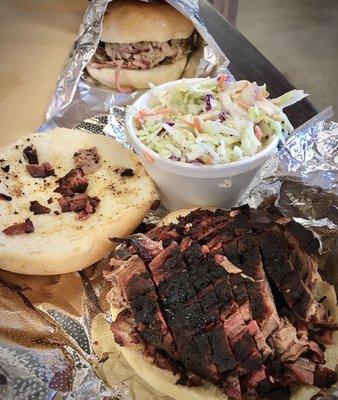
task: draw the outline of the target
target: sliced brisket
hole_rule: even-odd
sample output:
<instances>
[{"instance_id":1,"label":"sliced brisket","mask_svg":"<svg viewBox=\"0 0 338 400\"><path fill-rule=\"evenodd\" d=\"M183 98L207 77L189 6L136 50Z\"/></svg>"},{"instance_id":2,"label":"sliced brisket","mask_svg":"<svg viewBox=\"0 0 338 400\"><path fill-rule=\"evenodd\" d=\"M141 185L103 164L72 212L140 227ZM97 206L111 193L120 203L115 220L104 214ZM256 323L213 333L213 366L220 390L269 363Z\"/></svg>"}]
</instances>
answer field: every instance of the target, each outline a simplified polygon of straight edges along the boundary
<instances>
[{"instance_id":1,"label":"sliced brisket","mask_svg":"<svg viewBox=\"0 0 338 400\"><path fill-rule=\"evenodd\" d=\"M35 178L45 178L51 176L55 176L55 171L52 165L49 162L45 162L41 164L28 164L27 163L26 168L30 175Z\"/></svg>"},{"instance_id":2,"label":"sliced brisket","mask_svg":"<svg viewBox=\"0 0 338 400\"><path fill-rule=\"evenodd\" d=\"M5 235L10 236L27 233L28 234L34 232L34 226L32 221L28 218L23 222L21 223L16 223L8 227L2 231Z\"/></svg>"},{"instance_id":3,"label":"sliced brisket","mask_svg":"<svg viewBox=\"0 0 338 400\"><path fill-rule=\"evenodd\" d=\"M269 276L285 299L288 305L297 316L306 321L310 321L312 319L323 320L323 307L314 299L312 294L309 289L302 280L299 272L294 269L288 258L287 249L285 246L285 242L280 232L276 228L261 234L258 238L265 268Z\"/></svg>"},{"instance_id":4,"label":"sliced brisket","mask_svg":"<svg viewBox=\"0 0 338 400\"><path fill-rule=\"evenodd\" d=\"M189 384L189 374L196 378L200 377L221 387L231 400L268 398L273 399L287 399L289 395L288 385L295 383L328 387L336 381L335 372L323 366L325 362L322 344L332 340L332 332L338 327L325 315L323 306L316 301L311 290L313 278L317 272L315 253L317 248L307 231L275 212L271 214L264 210L253 210L246 206L230 211L218 210L214 212L206 210L196 210L184 217L179 218L178 223L155 228L144 234L135 234L121 241L122 245L111 262L111 270L106 271L107 278L115 283L109 293L112 299L130 307L131 314L126 311L112 326L115 336L120 343L127 344L127 337L120 331L128 331L133 341L137 338L142 342L155 365L174 371L173 364L180 373L179 384Z\"/></svg>"},{"instance_id":5,"label":"sliced brisket","mask_svg":"<svg viewBox=\"0 0 338 400\"><path fill-rule=\"evenodd\" d=\"M245 280L248 295L252 309L253 318L257 321L265 338L267 338L279 325L279 319L271 289L265 274L258 243L255 237L251 236L247 236L238 240L238 252L241 258L241 266L243 273L252 279Z\"/></svg>"},{"instance_id":6,"label":"sliced brisket","mask_svg":"<svg viewBox=\"0 0 338 400\"><path fill-rule=\"evenodd\" d=\"M88 185L88 180L84 174L83 170L80 168L76 168L78 169L73 169L64 176L56 180L59 185L54 191L54 192L62 194L62 196L67 197L72 197L76 193L85 193L87 189Z\"/></svg>"}]
</instances>

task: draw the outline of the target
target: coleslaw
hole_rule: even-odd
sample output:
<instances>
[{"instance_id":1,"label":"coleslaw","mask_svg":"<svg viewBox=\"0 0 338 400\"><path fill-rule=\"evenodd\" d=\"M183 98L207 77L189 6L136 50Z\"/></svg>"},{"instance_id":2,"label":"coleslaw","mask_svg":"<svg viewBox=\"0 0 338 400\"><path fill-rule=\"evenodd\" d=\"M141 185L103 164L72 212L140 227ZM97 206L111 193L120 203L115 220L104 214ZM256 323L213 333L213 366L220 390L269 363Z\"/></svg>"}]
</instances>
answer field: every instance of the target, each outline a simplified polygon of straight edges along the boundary
<instances>
[{"instance_id":1,"label":"coleslaw","mask_svg":"<svg viewBox=\"0 0 338 400\"><path fill-rule=\"evenodd\" d=\"M293 90L275 99L270 99L265 85L260 86L256 83L243 80L233 82L224 74L216 78L208 78L191 81L183 78L178 84L170 88L162 89L153 86L154 98L149 106L138 111L135 117L136 133L138 137L146 146L165 158L180 162L184 162L199 165L223 164L247 158L257 153L270 143L273 138L277 137L284 141L293 128L283 109L288 106L293 104L307 96L302 90Z\"/></svg>"}]
</instances>

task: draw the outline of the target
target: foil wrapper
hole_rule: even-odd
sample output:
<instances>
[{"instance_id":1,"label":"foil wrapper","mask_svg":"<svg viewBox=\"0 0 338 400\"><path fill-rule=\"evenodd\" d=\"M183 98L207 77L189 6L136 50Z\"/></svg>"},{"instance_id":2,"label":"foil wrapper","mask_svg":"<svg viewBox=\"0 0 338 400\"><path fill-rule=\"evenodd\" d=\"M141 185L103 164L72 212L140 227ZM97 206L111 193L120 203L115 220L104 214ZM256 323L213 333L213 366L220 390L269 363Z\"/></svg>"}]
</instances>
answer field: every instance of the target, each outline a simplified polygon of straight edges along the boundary
<instances>
[{"instance_id":1,"label":"foil wrapper","mask_svg":"<svg viewBox=\"0 0 338 400\"><path fill-rule=\"evenodd\" d=\"M102 26L102 20L109 0L93 0L89 4L77 39L71 52L68 60L58 80L55 92L46 114L47 122L39 129L43 131L58 126L71 128L88 118L95 116L101 113L113 113L113 108L131 104L143 91L136 91L130 94L120 93L104 86L89 77L85 70L86 65L94 54L99 43ZM197 77L215 76L220 73L225 72L230 73L227 69L229 61L207 30L200 16L198 0L166 0L177 10L191 20L204 42L202 48L196 51L197 62L196 73L192 76L189 66L196 61L196 57L191 57L182 76Z\"/></svg>"}]
</instances>

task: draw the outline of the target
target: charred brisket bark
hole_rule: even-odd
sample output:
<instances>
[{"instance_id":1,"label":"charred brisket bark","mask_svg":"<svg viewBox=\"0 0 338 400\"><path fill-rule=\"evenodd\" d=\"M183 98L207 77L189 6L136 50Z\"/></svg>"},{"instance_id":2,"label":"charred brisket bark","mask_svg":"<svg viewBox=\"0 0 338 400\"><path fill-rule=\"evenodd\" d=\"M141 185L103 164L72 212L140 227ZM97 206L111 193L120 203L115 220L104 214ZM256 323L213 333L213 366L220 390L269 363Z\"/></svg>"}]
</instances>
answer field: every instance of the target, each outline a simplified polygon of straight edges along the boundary
<instances>
[{"instance_id":1,"label":"charred brisket bark","mask_svg":"<svg viewBox=\"0 0 338 400\"><path fill-rule=\"evenodd\" d=\"M289 392L287 386L293 383L300 383L328 387L336 381L336 373L322 365L325 361L319 337L323 337L322 341L329 341L335 327L327 317L321 304L316 301L311 290L311 270L316 267L316 242L308 231L287 219L283 219L277 212L270 214L263 210L254 210L245 206L231 211L218 210L214 212L206 210L197 210L180 219L177 224L153 229L145 234L136 234L128 237L112 261L113 269L108 274L122 291L121 296L129 306L135 322L134 331L129 331L135 340L135 334L148 350L153 349L154 364L173 370L171 365L179 365L181 377L177 383L187 383L189 373L219 385L230 398L240 400L244 394L249 398L288 398ZM124 342L121 337L117 331L117 340Z\"/></svg>"}]
</instances>

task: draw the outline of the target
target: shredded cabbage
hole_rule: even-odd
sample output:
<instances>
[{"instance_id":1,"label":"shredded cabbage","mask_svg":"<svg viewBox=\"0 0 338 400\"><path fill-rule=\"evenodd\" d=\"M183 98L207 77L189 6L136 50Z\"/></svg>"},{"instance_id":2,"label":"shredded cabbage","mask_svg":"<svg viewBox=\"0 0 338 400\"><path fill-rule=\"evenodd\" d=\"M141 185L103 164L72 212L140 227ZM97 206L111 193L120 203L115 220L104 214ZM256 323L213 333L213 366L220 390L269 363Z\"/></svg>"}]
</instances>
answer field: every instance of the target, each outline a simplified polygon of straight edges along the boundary
<instances>
[{"instance_id":1,"label":"shredded cabbage","mask_svg":"<svg viewBox=\"0 0 338 400\"><path fill-rule=\"evenodd\" d=\"M265 85L260 86L255 82L242 81L232 82L223 76L217 78L207 78L193 83L189 80L182 80L180 84L165 90L156 87L152 87L154 98L149 107L139 111L135 117L138 138L147 146L165 158L183 162L205 165L228 163L252 156L262 150L273 138L277 137L283 141L293 128L283 109L307 96L302 90L293 90L275 99L270 99Z\"/></svg>"}]
</instances>

